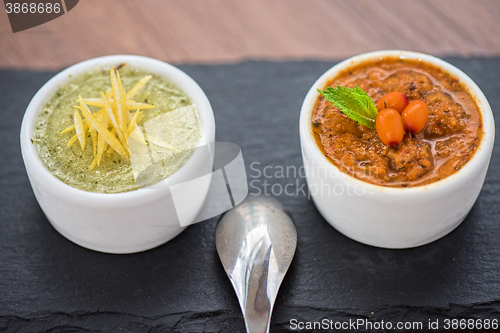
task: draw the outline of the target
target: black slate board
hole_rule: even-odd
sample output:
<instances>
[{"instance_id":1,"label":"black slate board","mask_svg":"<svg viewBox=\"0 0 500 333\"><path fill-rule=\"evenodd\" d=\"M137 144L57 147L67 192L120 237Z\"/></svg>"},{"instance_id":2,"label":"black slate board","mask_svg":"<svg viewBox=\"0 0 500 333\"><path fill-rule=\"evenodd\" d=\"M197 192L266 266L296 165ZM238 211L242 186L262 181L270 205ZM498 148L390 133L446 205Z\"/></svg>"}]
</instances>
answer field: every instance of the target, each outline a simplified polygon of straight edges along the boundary
<instances>
[{"instance_id":1,"label":"black slate board","mask_svg":"<svg viewBox=\"0 0 500 333\"><path fill-rule=\"evenodd\" d=\"M67 241L52 228L39 207L31 190L21 157L18 138L22 116L32 96L55 72L0 71L0 171L0 332L244 332L244 325L236 298L215 251L214 236L217 218L194 225L170 242L153 250L131 255L112 255L90 251ZM478 201L463 224L449 235L429 245L407 250L386 250L363 245L341 235L321 217L310 200L299 191L298 195L280 197L292 214L298 230L297 252L280 290L272 319L272 332L291 332L290 320L317 321L326 318L334 321L370 318L376 321L422 321L425 329L429 319L463 318L500 318L500 166L500 145L496 144L486 181ZM241 145L250 181L257 180L250 189L251 194L264 189L264 179L270 184L296 184L288 189L299 190L305 183L304 178L255 178L265 165L301 167L298 128L299 111L304 96L316 78L335 63L328 62L250 62L232 65L202 66L180 66L200 84L210 99L216 116L218 141L229 141ZM500 58L445 58L472 77L485 93L496 115L500 119Z\"/></svg>"}]
</instances>

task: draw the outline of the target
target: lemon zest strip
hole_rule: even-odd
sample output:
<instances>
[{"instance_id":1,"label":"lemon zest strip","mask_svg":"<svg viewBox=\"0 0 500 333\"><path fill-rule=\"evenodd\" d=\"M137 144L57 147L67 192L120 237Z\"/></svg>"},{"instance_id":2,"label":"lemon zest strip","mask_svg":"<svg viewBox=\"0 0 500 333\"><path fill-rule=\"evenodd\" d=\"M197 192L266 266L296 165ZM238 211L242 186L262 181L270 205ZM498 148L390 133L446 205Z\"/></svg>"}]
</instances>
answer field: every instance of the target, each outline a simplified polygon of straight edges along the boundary
<instances>
[{"instance_id":1,"label":"lemon zest strip","mask_svg":"<svg viewBox=\"0 0 500 333\"><path fill-rule=\"evenodd\" d=\"M118 101L122 106L122 110L124 114L123 130L126 134L127 132L128 125L131 119L129 110L127 110L126 105L126 96L124 88L121 79L120 75L118 71L116 71L117 75L117 79L120 95L120 101ZM128 141L128 136L127 138L127 143Z\"/></svg>"},{"instance_id":2,"label":"lemon zest strip","mask_svg":"<svg viewBox=\"0 0 500 333\"><path fill-rule=\"evenodd\" d=\"M121 94L120 89L118 83L117 76L113 67L110 70L111 81L113 98L115 102L116 115L117 117L116 121L118 126L119 126L120 132L124 132L124 113L122 107L121 98Z\"/></svg>"},{"instance_id":3,"label":"lemon zest strip","mask_svg":"<svg viewBox=\"0 0 500 333\"><path fill-rule=\"evenodd\" d=\"M130 123L128 130L128 136L130 136L135 127L138 115L142 114L143 112L138 110L137 111L134 115L131 122Z\"/></svg>"},{"instance_id":4,"label":"lemon zest strip","mask_svg":"<svg viewBox=\"0 0 500 333\"><path fill-rule=\"evenodd\" d=\"M95 129L93 127L89 129L91 137L93 146L93 152L94 156L96 155L97 151L97 143L98 138L97 137L97 133Z\"/></svg>"},{"instance_id":5,"label":"lemon zest strip","mask_svg":"<svg viewBox=\"0 0 500 333\"><path fill-rule=\"evenodd\" d=\"M78 136L76 134L67 142L67 146L68 148L70 147L78 140Z\"/></svg>"},{"instance_id":6,"label":"lemon zest strip","mask_svg":"<svg viewBox=\"0 0 500 333\"><path fill-rule=\"evenodd\" d=\"M110 146L108 147L108 143L106 142L105 141L104 150L106 150L106 154L110 154L115 150ZM115 128L112 128L111 133L114 137L116 135L116 131ZM107 148L108 148L108 149L107 150L105 149Z\"/></svg>"},{"instance_id":7,"label":"lemon zest strip","mask_svg":"<svg viewBox=\"0 0 500 333\"><path fill-rule=\"evenodd\" d=\"M76 133L72 138L68 141L67 146L68 147L72 146L78 139L78 137ZM84 122L84 131L86 132L88 129L88 124L85 119Z\"/></svg>"},{"instance_id":8,"label":"lemon zest strip","mask_svg":"<svg viewBox=\"0 0 500 333\"><path fill-rule=\"evenodd\" d=\"M95 157L97 150L97 134L95 128L91 125L93 124L89 124L89 130L91 137L93 150L93 154ZM92 113L89 108L85 101L83 99L81 95L79 95L79 99L80 107L85 109L87 111L92 114Z\"/></svg>"},{"instance_id":9,"label":"lemon zest strip","mask_svg":"<svg viewBox=\"0 0 500 333\"><path fill-rule=\"evenodd\" d=\"M132 89L130 89L126 96L127 99L131 99L152 77L152 75L149 75L142 78L136 83Z\"/></svg>"},{"instance_id":10,"label":"lemon zest strip","mask_svg":"<svg viewBox=\"0 0 500 333\"><path fill-rule=\"evenodd\" d=\"M99 134L98 136L98 140L97 157L96 155L97 161L97 165L99 166L100 165L100 161L102 157L105 147L106 142L103 136ZM108 123L109 119L108 115L105 111L102 115L101 119L97 119L100 121L104 128L108 128Z\"/></svg>"},{"instance_id":11,"label":"lemon zest strip","mask_svg":"<svg viewBox=\"0 0 500 333\"><path fill-rule=\"evenodd\" d=\"M78 110L74 110L74 122L76 133L77 136L81 146L82 150L84 150L85 146L85 132L83 123L82 119Z\"/></svg>"},{"instance_id":12,"label":"lemon zest strip","mask_svg":"<svg viewBox=\"0 0 500 333\"><path fill-rule=\"evenodd\" d=\"M127 143L126 139L123 134L119 127L118 123L115 117L112 109L109 104L105 98L104 94L101 91L101 95L103 99L106 111L111 122L116 131L121 142L125 147Z\"/></svg>"},{"instance_id":13,"label":"lemon zest strip","mask_svg":"<svg viewBox=\"0 0 500 333\"><path fill-rule=\"evenodd\" d=\"M62 134L75 130L75 126L74 124L61 131L60 134ZM85 120L84 125L86 122Z\"/></svg>"},{"instance_id":14,"label":"lemon zest strip","mask_svg":"<svg viewBox=\"0 0 500 333\"><path fill-rule=\"evenodd\" d=\"M144 103L128 100L125 103L125 105L127 110L136 110L139 106L139 109L150 109L155 107L155 105ZM89 105L97 107L104 107L104 104L101 98L87 98L83 100ZM108 98L108 102L113 109L115 105L113 98Z\"/></svg>"},{"instance_id":15,"label":"lemon zest strip","mask_svg":"<svg viewBox=\"0 0 500 333\"><path fill-rule=\"evenodd\" d=\"M91 170L96 166L97 162L97 157L95 157L89 167L89 170Z\"/></svg>"}]
</instances>

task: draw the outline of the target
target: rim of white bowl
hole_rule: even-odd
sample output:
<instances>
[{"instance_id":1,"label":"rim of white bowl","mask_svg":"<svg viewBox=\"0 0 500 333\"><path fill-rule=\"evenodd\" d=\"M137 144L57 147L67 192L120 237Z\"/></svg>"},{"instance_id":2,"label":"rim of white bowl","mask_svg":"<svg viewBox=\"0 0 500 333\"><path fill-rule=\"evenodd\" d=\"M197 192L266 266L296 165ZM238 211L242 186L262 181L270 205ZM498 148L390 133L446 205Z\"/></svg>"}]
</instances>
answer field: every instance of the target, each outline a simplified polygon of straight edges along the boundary
<instances>
[{"instance_id":1,"label":"rim of white bowl","mask_svg":"<svg viewBox=\"0 0 500 333\"><path fill-rule=\"evenodd\" d=\"M309 149L323 165L328 165L327 168L333 168L339 177L343 177L354 184L364 186L369 192L381 192L389 194L420 193L433 189L443 189L474 169L479 166L480 161L493 147L495 135L495 125L492 110L484 94L473 80L466 74L456 67L445 61L433 56L419 52L399 50L385 50L366 53L351 57L333 66L318 78L308 92L301 107L300 120L301 144L307 145ZM324 89L328 81L335 77L340 71L360 63L374 59L383 59L381 58L394 57L402 59L419 60L429 63L440 68L460 81L475 100L481 114L484 134L475 154L460 170L449 176L430 184L408 187L391 187L374 184L359 179L344 172L327 159L316 144L312 129L312 112L319 94L316 89Z\"/></svg>"},{"instance_id":2,"label":"rim of white bowl","mask_svg":"<svg viewBox=\"0 0 500 333\"><path fill-rule=\"evenodd\" d=\"M50 172L43 163L34 146L30 141L33 133L36 117L41 111L43 106L63 84L70 82L76 76L92 69L100 69L125 63L129 64L133 67L151 72L160 76L179 87L190 99L196 106L201 119L202 131L205 137L200 139L199 144L205 141L215 140L215 121L213 111L207 96L198 84L187 74L175 66L153 58L135 55L109 55L86 60L71 66L58 73L43 85L34 96L30 102L23 117L20 135L21 148L23 152L23 157L33 163L38 170L60 190L61 194L76 195L88 200L94 199L98 200L119 201L127 199L134 199L138 196L144 197L157 196L157 192L147 187L125 192L113 193L104 193L85 191L64 183ZM193 158L197 152L195 151L188 161L176 172L160 182L164 182L168 179L173 182L182 175L183 171ZM157 72L144 67L153 67L158 68Z\"/></svg>"}]
</instances>

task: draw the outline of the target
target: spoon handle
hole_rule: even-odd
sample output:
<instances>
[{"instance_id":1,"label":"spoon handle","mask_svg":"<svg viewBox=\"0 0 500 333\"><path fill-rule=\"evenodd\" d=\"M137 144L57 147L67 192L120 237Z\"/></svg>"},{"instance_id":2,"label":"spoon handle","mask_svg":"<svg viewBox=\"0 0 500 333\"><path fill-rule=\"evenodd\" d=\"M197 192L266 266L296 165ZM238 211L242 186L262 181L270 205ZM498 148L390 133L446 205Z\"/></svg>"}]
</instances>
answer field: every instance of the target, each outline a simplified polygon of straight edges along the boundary
<instances>
[{"instance_id":1,"label":"spoon handle","mask_svg":"<svg viewBox=\"0 0 500 333\"><path fill-rule=\"evenodd\" d=\"M257 243L251 253L251 257L248 263L247 270L247 285L243 312L248 333L268 333L269 329L270 319L274 302L273 296L268 294L270 258L272 251L272 247L268 237L262 237Z\"/></svg>"}]
</instances>

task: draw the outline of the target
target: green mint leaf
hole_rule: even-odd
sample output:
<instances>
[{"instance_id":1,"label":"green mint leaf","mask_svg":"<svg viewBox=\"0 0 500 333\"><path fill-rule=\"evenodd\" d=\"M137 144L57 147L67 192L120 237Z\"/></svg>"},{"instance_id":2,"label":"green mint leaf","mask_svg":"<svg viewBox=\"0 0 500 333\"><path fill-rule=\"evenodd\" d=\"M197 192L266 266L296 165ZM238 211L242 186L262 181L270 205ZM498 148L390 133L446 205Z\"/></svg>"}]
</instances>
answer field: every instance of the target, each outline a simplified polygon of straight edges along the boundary
<instances>
[{"instance_id":1,"label":"green mint leaf","mask_svg":"<svg viewBox=\"0 0 500 333\"><path fill-rule=\"evenodd\" d=\"M371 129L375 129L375 121L378 111L375 104L371 99L369 95L356 85L354 89L338 86L336 88L328 87L323 91L318 89L317 91L323 95L325 99L341 110L346 115L353 120Z\"/></svg>"}]
</instances>

